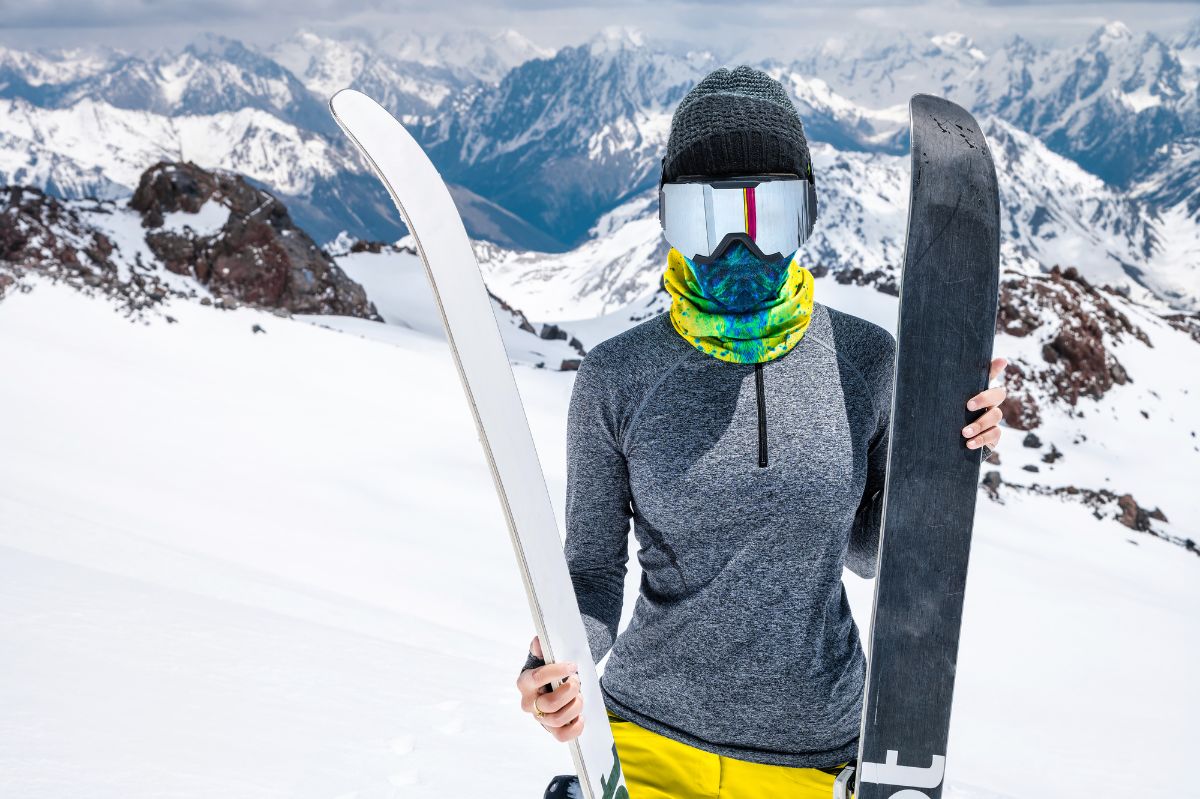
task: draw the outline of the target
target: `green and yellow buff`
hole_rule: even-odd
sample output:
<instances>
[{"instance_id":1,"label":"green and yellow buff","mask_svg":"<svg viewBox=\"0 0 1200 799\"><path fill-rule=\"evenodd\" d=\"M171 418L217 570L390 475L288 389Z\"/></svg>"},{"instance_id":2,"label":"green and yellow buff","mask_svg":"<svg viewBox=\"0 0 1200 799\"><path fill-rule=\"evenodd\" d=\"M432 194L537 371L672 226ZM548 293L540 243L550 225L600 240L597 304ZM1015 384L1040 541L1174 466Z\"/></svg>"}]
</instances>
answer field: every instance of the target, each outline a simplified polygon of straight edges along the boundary
<instances>
[{"instance_id":1,"label":"green and yellow buff","mask_svg":"<svg viewBox=\"0 0 1200 799\"><path fill-rule=\"evenodd\" d=\"M672 297L670 319L676 331L698 350L726 362L744 364L771 361L788 353L802 338L811 319L813 300L813 274L796 261L796 254L773 264L762 262L740 243L717 263L698 267L675 248L670 249L663 283Z\"/></svg>"}]
</instances>

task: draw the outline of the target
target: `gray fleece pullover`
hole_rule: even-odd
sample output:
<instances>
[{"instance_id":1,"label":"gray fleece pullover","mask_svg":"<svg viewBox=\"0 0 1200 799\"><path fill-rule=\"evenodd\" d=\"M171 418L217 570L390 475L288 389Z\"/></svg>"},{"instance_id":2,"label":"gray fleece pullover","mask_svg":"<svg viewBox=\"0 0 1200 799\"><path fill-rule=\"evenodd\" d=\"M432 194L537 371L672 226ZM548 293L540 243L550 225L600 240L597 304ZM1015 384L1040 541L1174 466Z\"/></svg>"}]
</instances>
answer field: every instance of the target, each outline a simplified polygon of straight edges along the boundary
<instances>
[{"instance_id":1,"label":"gray fleece pullover","mask_svg":"<svg viewBox=\"0 0 1200 799\"><path fill-rule=\"evenodd\" d=\"M785 356L762 364L731 364L697 351L674 330L667 314L660 314L592 348L578 371L569 406L567 439L566 556L595 662L612 650L600 683L608 710L655 732L709 752L749 761L799 767L832 767L856 757L865 675L864 654L841 580L844 566L863 577L875 576L889 429L895 341L888 330L862 319L814 302L812 320L802 340ZM643 575L631 623L618 636L631 518Z\"/></svg>"}]
</instances>

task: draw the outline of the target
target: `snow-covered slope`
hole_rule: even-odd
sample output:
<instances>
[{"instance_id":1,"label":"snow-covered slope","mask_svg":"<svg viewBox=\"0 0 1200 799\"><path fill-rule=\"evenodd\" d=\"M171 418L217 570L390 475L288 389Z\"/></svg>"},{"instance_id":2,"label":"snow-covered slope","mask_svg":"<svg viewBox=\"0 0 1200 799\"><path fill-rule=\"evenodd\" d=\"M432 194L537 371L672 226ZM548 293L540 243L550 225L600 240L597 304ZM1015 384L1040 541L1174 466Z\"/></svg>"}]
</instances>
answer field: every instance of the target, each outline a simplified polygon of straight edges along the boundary
<instances>
[{"instance_id":1,"label":"snow-covered slope","mask_svg":"<svg viewBox=\"0 0 1200 799\"><path fill-rule=\"evenodd\" d=\"M476 244L476 252L492 290L508 296L520 296L522 309L537 318L590 318L623 308L657 289L667 250L657 216L657 194L646 191L601 218L585 243L567 253L552 254L512 250L485 243Z\"/></svg>"},{"instance_id":2,"label":"snow-covered slope","mask_svg":"<svg viewBox=\"0 0 1200 799\"><path fill-rule=\"evenodd\" d=\"M513 679L532 630L498 505L446 345L424 330L390 326L387 342L244 309L229 312L169 299L163 316L132 325L107 305L66 287L39 282L0 303L0 346L6 354L0 413L9 420L0 470L0 658L0 748L6 793L31 799L83 794L93 797L412 797L537 795L551 775L570 770L568 753L518 711ZM1148 762L1187 762L1200 692L1191 676L1200 593L1195 553L1117 524L1111 510L1004 484L996 502L981 489L947 775L948 799L1192 795L1185 769L1144 769ZM1199 457L1188 409L1200 383L1178 364L1194 359L1195 341L1141 316L1155 347L1130 340L1119 353L1138 382L1120 387L1074 419L1049 408L1042 433L1066 453L1041 480L1127 488L1156 502L1171 520L1162 529L1192 536L1200 510L1190 478ZM560 519L564 487L563 433L572 373L517 367L516 372ZM825 302L884 324L895 323L894 298L821 277L815 294ZM410 318L431 311L429 292L409 276L375 290L381 305ZM1004 479L1027 484L1018 432L1009 430L1001 450ZM852 606L865 623L871 584L847 576ZM1018 339L1000 335L997 354L1023 356ZM626 615L639 581L632 556ZM1082 426L1087 445L1070 443Z\"/></svg>"},{"instance_id":3,"label":"snow-covered slope","mask_svg":"<svg viewBox=\"0 0 1200 799\"><path fill-rule=\"evenodd\" d=\"M444 338L443 322L435 306L426 297L429 290L424 268L410 236L394 245L380 248L379 252L364 250L341 253L337 258L338 266L352 279L364 288L387 325L383 327L347 318L321 318L318 323L378 339L393 341L396 328L415 331L439 339ZM531 322L521 309L511 306L493 293L493 309L510 358L520 364L553 369L574 369L585 354L584 345L574 337L573 332Z\"/></svg>"},{"instance_id":4,"label":"snow-covered slope","mask_svg":"<svg viewBox=\"0 0 1200 799\"><path fill-rule=\"evenodd\" d=\"M520 729L505 698L528 621L489 479L446 347L415 332L399 347L250 311L219 312L186 302L170 309L176 324L132 325L106 307L64 287L40 286L0 305L0 339L6 353L6 386L1 407L6 418L24 420L0 458L0 635L2 639L0 747L5 795L32 798L80 794L97 797L205 796L292 797L435 795L432 788L481 792L501 774L534 783L494 735ZM518 744L522 758L562 772L570 763L564 749L527 735ZM522 381L542 391L547 372L530 372ZM555 384L533 411L555 403Z\"/></svg>"}]
</instances>

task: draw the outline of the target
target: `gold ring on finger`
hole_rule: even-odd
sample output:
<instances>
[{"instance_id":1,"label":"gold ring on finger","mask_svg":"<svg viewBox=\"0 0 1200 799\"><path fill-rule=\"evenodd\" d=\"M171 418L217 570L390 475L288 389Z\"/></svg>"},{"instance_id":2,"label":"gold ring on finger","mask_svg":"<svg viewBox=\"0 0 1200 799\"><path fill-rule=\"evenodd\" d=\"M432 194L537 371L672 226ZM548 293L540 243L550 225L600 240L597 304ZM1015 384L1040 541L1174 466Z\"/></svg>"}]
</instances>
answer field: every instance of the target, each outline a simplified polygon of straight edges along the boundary
<instances>
[{"instance_id":1,"label":"gold ring on finger","mask_svg":"<svg viewBox=\"0 0 1200 799\"><path fill-rule=\"evenodd\" d=\"M539 719L543 718L546 714L538 707L537 701L540 697L540 695L534 698L533 704L534 712L535 717Z\"/></svg>"}]
</instances>

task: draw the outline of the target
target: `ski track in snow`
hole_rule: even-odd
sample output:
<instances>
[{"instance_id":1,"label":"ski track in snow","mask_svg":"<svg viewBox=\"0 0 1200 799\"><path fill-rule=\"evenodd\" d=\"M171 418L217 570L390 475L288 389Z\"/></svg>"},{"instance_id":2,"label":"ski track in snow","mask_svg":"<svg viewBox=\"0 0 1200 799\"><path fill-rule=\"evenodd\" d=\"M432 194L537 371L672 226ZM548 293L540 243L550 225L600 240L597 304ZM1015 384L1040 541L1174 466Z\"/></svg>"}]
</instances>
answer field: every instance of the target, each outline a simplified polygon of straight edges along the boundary
<instances>
[{"instance_id":1,"label":"ski track in snow","mask_svg":"<svg viewBox=\"0 0 1200 799\"><path fill-rule=\"evenodd\" d=\"M106 305L65 288L41 283L0 303L0 350L5 353L0 513L0 795L25 799L195 797L354 799L460 796L538 797L551 775L571 771L569 754L518 710L514 680L533 630L501 514L449 353L429 321L428 295L393 293L384 316L419 320L409 327L333 319L289 320L248 310L224 312L177 300L168 307L177 324L128 322ZM1200 698L1195 676L1200 564L1192 554L1055 499L1007 493L1003 505L979 498L948 766L947 798L1194 796L1182 770L1158 765L1190 762ZM1061 478L1044 469L1040 481L1098 486L1116 467L1136 476L1182 532L1196 518L1185 474L1165 475L1156 453L1120 446L1136 435L1158 443L1158 417L1132 430L1144 381L1114 390L1125 428L1094 413L1070 422L1092 433L1087 449L1069 451L1086 477ZM517 376L561 523L565 468L563 427L572 374L518 367ZM895 298L820 280L820 300L892 328ZM1186 350L1155 329L1157 350L1129 350L1130 369L1162 376L1164 361ZM1017 431L1007 431L1000 451L1010 480L1040 452L1022 451ZM865 631L873 585L847 573L845 584ZM1186 371L1154 384L1161 394L1198 386ZM640 578L632 549L625 613L627 621Z\"/></svg>"}]
</instances>

